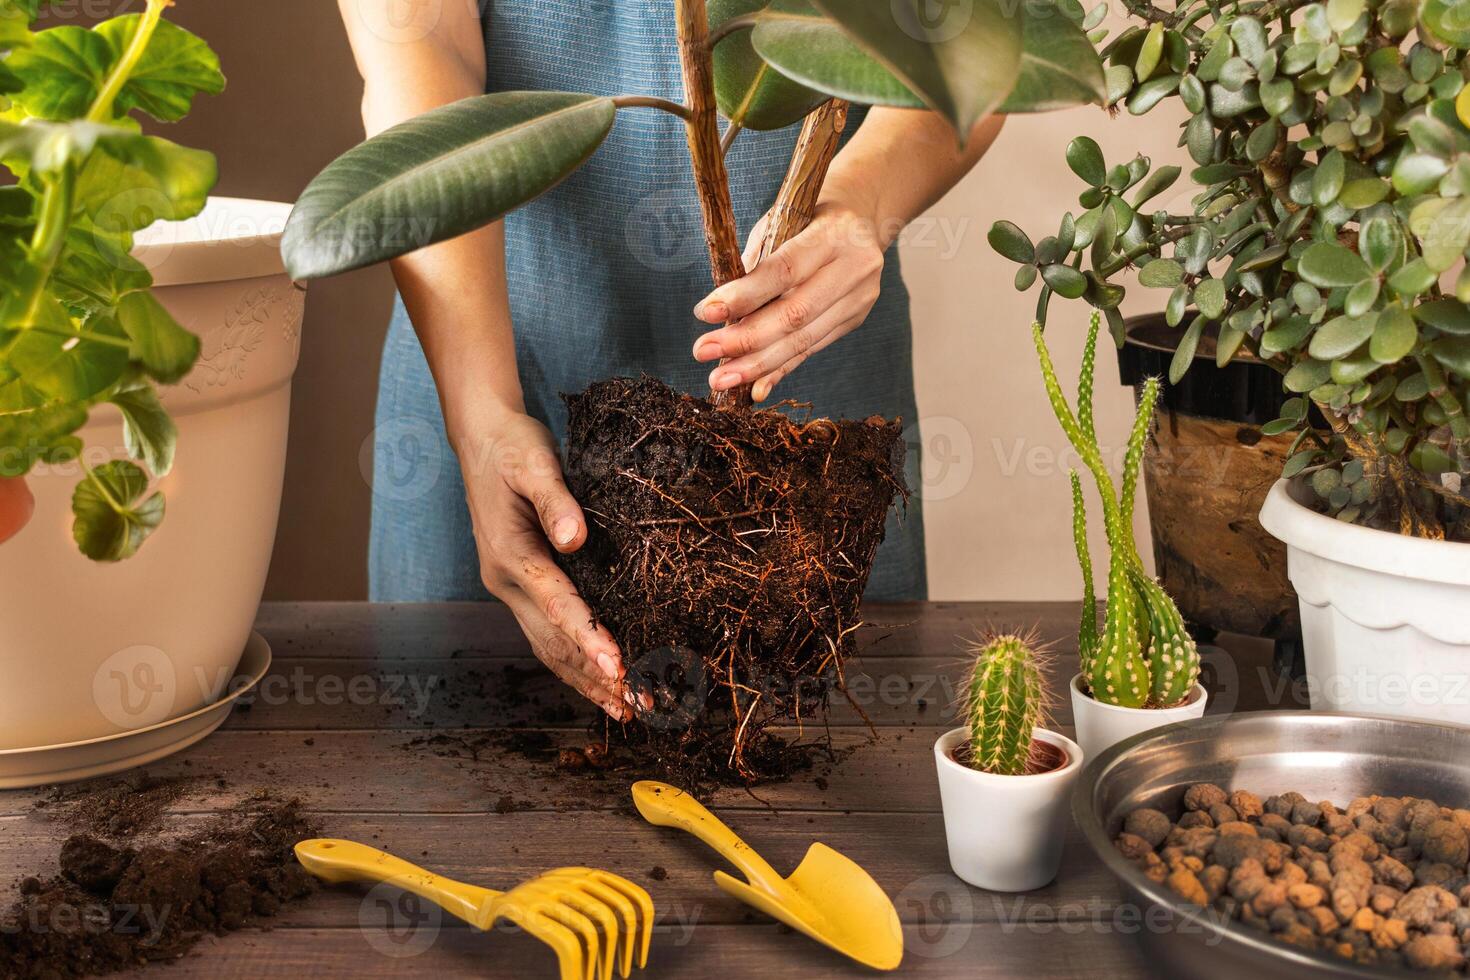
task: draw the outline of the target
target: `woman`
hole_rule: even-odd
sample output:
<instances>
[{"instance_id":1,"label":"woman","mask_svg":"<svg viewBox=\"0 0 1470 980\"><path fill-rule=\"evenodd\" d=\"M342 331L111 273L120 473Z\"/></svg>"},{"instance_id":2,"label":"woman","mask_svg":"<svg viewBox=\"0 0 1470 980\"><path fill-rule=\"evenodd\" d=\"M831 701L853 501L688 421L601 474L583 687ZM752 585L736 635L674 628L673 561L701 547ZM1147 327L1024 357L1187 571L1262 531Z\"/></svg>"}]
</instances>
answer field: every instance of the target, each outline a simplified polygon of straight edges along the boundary
<instances>
[{"instance_id":1,"label":"woman","mask_svg":"<svg viewBox=\"0 0 1470 980\"><path fill-rule=\"evenodd\" d=\"M508 605L538 656L562 679L616 718L629 714L618 647L552 560L550 548L574 552L587 537L586 517L563 483L556 450L566 419L560 397L607 376L648 373L686 392L751 383L762 400L811 354L844 340L781 390L828 416L916 418L907 301L892 245L902 227L946 192L982 155L1001 127L999 117L980 123L962 154L946 124L927 112L881 109L850 115L847 141L833 162L813 223L743 278L712 291L681 121L662 111L621 111L612 133L590 162L558 188L492 226L394 261L400 299L386 341L378 401L371 559L371 598L386 602L485 598L486 589ZM488 91L559 90L682 98L671 2L491 0L479 12L471 0L413 4L405 22L399 0L338 0L365 86L362 115L369 135L437 106ZM739 134L728 157L736 213L743 226L752 227L773 200L794 144L795 128ZM871 598L924 598L922 517L915 497L901 522L892 518L867 591ZM433 469L454 452L462 480Z\"/></svg>"}]
</instances>

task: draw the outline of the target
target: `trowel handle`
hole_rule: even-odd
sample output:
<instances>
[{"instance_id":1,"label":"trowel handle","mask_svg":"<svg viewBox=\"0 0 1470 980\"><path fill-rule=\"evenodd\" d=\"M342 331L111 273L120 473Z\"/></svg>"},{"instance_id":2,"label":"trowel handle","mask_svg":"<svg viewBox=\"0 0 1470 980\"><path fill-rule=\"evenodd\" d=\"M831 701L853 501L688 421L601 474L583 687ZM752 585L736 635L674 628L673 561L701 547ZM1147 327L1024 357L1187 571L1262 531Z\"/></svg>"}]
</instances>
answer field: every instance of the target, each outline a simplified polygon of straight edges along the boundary
<instances>
[{"instance_id":1,"label":"trowel handle","mask_svg":"<svg viewBox=\"0 0 1470 980\"><path fill-rule=\"evenodd\" d=\"M359 882L388 883L433 902L457 917L480 928L488 928L491 908L490 901L502 893L460 882L432 873L409 862L367 845L340 839L311 839L298 842L294 848L298 861L314 876L329 883Z\"/></svg>"},{"instance_id":2,"label":"trowel handle","mask_svg":"<svg viewBox=\"0 0 1470 980\"><path fill-rule=\"evenodd\" d=\"M644 780L636 782L632 788L633 801L644 819L655 825L681 829L693 835L715 850L743 873L752 886L776 893L783 881L782 877L726 825L687 792L665 783Z\"/></svg>"}]
</instances>

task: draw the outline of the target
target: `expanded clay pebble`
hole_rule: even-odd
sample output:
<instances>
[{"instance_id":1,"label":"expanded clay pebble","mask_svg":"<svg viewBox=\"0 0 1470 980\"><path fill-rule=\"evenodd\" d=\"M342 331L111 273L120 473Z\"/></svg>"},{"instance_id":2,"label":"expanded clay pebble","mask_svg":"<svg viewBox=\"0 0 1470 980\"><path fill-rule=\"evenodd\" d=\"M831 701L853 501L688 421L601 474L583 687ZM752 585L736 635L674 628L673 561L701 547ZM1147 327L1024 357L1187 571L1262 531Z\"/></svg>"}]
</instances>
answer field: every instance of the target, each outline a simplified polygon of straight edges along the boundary
<instances>
[{"instance_id":1,"label":"expanded clay pebble","mask_svg":"<svg viewBox=\"0 0 1470 980\"><path fill-rule=\"evenodd\" d=\"M1188 902L1216 907L1234 919L1300 948L1328 952L1360 963L1400 966L1441 973L1467 973L1467 949L1470 945L1470 810L1445 808L1430 800L1373 796L1356 799L1343 808L1290 792L1263 798L1240 788L1228 793L1216 784L1200 783L1186 788L1178 814L1143 807L1128 814L1115 844L1123 856Z\"/></svg>"}]
</instances>

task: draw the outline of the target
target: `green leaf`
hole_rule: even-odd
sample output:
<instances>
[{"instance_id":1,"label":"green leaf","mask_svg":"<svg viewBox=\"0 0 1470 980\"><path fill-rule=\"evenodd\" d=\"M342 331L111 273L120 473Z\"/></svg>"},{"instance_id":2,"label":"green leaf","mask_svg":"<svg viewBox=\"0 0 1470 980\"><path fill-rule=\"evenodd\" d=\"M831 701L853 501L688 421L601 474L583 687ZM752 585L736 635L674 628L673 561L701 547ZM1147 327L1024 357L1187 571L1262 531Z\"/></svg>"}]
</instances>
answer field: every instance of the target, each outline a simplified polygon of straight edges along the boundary
<instances>
[{"instance_id":1,"label":"green leaf","mask_svg":"<svg viewBox=\"0 0 1470 980\"><path fill-rule=\"evenodd\" d=\"M1470 379L1470 337L1447 337L1437 339L1430 347L1430 352L1437 361L1464 379Z\"/></svg>"},{"instance_id":2,"label":"green leaf","mask_svg":"<svg viewBox=\"0 0 1470 980\"><path fill-rule=\"evenodd\" d=\"M1370 356L1379 364L1392 364L1407 356L1418 341L1418 328L1412 316L1400 306L1388 306L1378 314L1369 350Z\"/></svg>"},{"instance_id":3,"label":"green leaf","mask_svg":"<svg viewBox=\"0 0 1470 980\"><path fill-rule=\"evenodd\" d=\"M1368 277L1372 272L1360 256L1340 244L1333 242L1317 242L1308 247L1298 260L1298 274L1305 280L1321 288L1349 287Z\"/></svg>"},{"instance_id":4,"label":"green leaf","mask_svg":"<svg viewBox=\"0 0 1470 980\"><path fill-rule=\"evenodd\" d=\"M119 459L97 467L75 489L72 502L74 516L73 536L83 554L95 561L113 562L131 557L163 520L165 507L163 495L157 492L140 501L148 487L148 476L134 463Z\"/></svg>"},{"instance_id":5,"label":"green leaf","mask_svg":"<svg viewBox=\"0 0 1470 980\"><path fill-rule=\"evenodd\" d=\"M1420 322L1437 329L1447 334L1463 336L1470 335L1470 309L1457 300L1443 299L1421 304L1413 309L1414 315Z\"/></svg>"},{"instance_id":6,"label":"green leaf","mask_svg":"<svg viewBox=\"0 0 1470 980\"><path fill-rule=\"evenodd\" d=\"M1453 458L1437 445L1426 441L1421 441L1410 451L1409 458L1411 464L1429 475L1458 472L1458 466Z\"/></svg>"},{"instance_id":7,"label":"green leaf","mask_svg":"<svg viewBox=\"0 0 1470 980\"><path fill-rule=\"evenodd\" d=\"M110 233L133 232L160 220L179 221L200 214L219 174L216 159L210 152L184 147L161 138L116 130L99 139L78 177L73 207L100 229Z\"/></svg>"},{"instance_id":8,"label":"green leaf","mask_svg":"<svg viewBox=\"0 0 1470 980\"><path fill-rule=\"evenodd\" d=\"M1350 316L1359 316L1369 311L1377 301L1381 286L1380 281L1374 276L1359 282L1349 289L1345 297L1343 306L1344 312Z\"/></svg>"},{"instance_id":9,"label":"green leaf","mask_svg":"<svg viewBox=\"0 0 1470 980\"><path fill-rule=\"evenodd\" d=\"M1073 139L1067 146L1065 155L1069 168L1079 177L1095 188L1102 186L1107 176L1105 162L1099 145L1091 137L1080 136Z\"/></svg>"},{"instance_id":10,"label":"green leaf","mask_svg":"<svg viewBox=\"0 0 1470 980\"><path fill-rule=\"evenodd\" d=\"M1057 294L1069 299L1081 298L1087 287L1087 279L1082 273L1071 267L1059 264L1051 264L1042 267L1041 274L1043 279Z\"/></svg>"},{"instance_id":11,"label":"green leaf","mask_svg":"<svg viewBox=\"0 0 1470 980\"><path fill-rule=\"evenodd\" d=\"M151 385L145 385L116 393L111 400L123 415L125 445L131 457L141 460L154 475L160 477L166 475L172 468L177 440L177 429Z\"/></svg>"},{"instance_id":12,"label":"green leaf","mask_svg":"<svg viewBox=\"0 0 1470 980\"><path fill-rule=\"evenodd\" d=\"M68 25L36 33L33 45L13 52L7 64L27 85L14 99L30 114L51 121L84 117L136 31L142 15L130 14L105 21L94 30ZM225 87L217 57L200 38L167 21L160 21L144 52L113 104L118 116L136 107L162 121L175 121L187 113L196 93L218 94Z\"/></svg>"},{"instance_id":13,"label":"green leaf","mask_svg":"<svg viewBox=\"0 0 1470 980\"><path fill-rule=\"evenodd\" d=\"M1470 19L1466 18L1461 0L1424 0L1420 7L1420 16L1421 22L1431 35L1444 43L1462 48L1470 46Z\"/></svg>"},{"instance_id":14,"label":"green leaf","mask_svg":"<svg viewBox=\"0 0 1470 980\"><path fill-rule=\"evenodd\" d=\"M9 352L9 364L20 377L50 398L65 401L84 401L99 394L118 382L128 365L128 352L126 347L100 340L84 339L79 335L70 337L37 329L28 329L20 332Z\"/></svg>"},{"instance_id":15,"label":"green leaf","mask_svg":"<svg viewBox=\"0 0 1470 980\"><path fill-rule=\"evenodd\" d=\"M1172 288L1182 281L1184 274L1183 268L1176 260L1164 258L1158 258L1150 261L1140 270L1139 280L1142 285L1154 288Z\"/></svg>"},{"instance_id":16,"label":"green leaf","mask_svg":"<svg viewBox=\"0 0 1470 980\"><path fill-rule=\"evenodd\" d=\"M1406 196L1413 196L1424 193L1437 185L1440 179L1449 169L1449 163L1441 158L1425 153L1406 153L1398 159L1394 167L1391 179L1395 190L1400 194Z\"/></svg>"},{"instance_id":17,"label":"green leaf","mask_svg":"<svg viewBox=\"0 0 1470 980\"><path fill-rule=\"evenodd\" d=\"M995 251L1014 262L1029 264L1035 261L1035 249L1029 238L1021 228L1010 221L1000 220L993 224L987 236L988 242Z\"/></svg>"},{"instance_id":18,"label":"green leaf","mask_svg":"<svg viewBox=\"0 0 1470 980\"><path fill-rule=\"evenodd\" d=\"M1334 149L1329 151L1313 173L1312 182L1312 201L1319 207L1326 207L1336 199L1344 184L1346 160L1340 151Z\"/></svg>"},{"instance_id":19,"label":"green leaf","mask_svg":"<svg viewBox=\"0 0 1470 980\"><path fill-rule=\"evenodd\" d=\"M308 185L292 212L281 244L287 267L294 279L310 279L371 265L474 230L537 197L566 178L594 152L609 132L616 110L610 98L555 92L505 92L467 99L430 111L396 126L344 153Z\"/></svg>"},{"instance_id":20,"label":"green leaf","mask_svg":"<svg viewBox=\"0 0 1470 980\"><path fill-rule=\"evenodd\" d=\"M1375 216L1364 222L1360 230L1359 243L1360 253L1374 272L1382 273L1399 258L1403 251L1404 239L1396 220L1381 216Z\"/></svg>"},{"instance_id":21,"label":"green leaf","mask_svg":"<svg viewBox=\"0 0 1470 980\"><path fill-rule=\"evenodd\" d=\"M1375 177L1348 180L1343 186L1338 198L1339 203L1350 210L1360 210L1373 206L1387 197L1390 189L1388 182Z\"/></svg>"},{"instance_id":22,"label":"green leaf","mask_svg":"<svg viewBox=\"0 0 1470 980\"><path fill-rule=\"evenodd\" d=\"M1134 66L1135 77L1141 82L1148 80L1160 63L1164 47L1163 23L1156 23L1150 25L1141 44Z\"/></svg>"},{"instance_id":23,"label":"green leaf","mask_svg":"<svg viewBox=\"0 0 1470 980\"><path fill-rule=\"evenodd\" d=\"M1226 310L1226 297L1224 283L1217 279L1206 279L1196 286L1194 295L1196 305L1205 316L1212 320L1219 319Z\"/></svg>"},{"instance_id":24,"label":"green leaf","mask_svg":"<svg viewBox=\"0 0 1470 980\"><path fill-rule=\"evenodd\" d=\"M1370 338L1374 330L1376 317L1370 316L1340 316L1323 324L1314 334L1308 349L1311 357L1323 361L1329 361L1349 355Z\"/></svg>"},{"instance_id":25,"label":"green leaf","mask_svg":"<svg viewBox=\"0 0 1470 980\"><path fill-rule=\"evenodd\" d=\"M796 83L772 68L755 52L750 31L737 30L721 41L713 51L714 85L717 105L721 113L731 122L753 130L779 129L794 123L826 99L826 95ZM717 28L732 17L754 14L766 8L768 0L709 0L708 16L711 29Z\"/></svg>"},{"instance_id":26,"label":"green leaf","mask_svg":"<svg viewBox=\"0 0 1470 980\"><path fill-rule=\"evenodd\" d=\"M1283 383L1287 390L1297 393L1309 392L1330 380L1330 363L1307 358L1297 362L1283 378Z\"/></svg>"},{"instance_id":27,"label":"green leaf","mask_svg":"<svg viewBox=\"0 0 1470 980\"><path fill-rule=\"evenodd\" d=\"M161 121L175 121L186 115L196 94L219 94L226 85L217 56L201 38L168 21L160 21L149 41L148 47L128 78L115 104L118 114L136 108ZM96 27L96 32L108 40L116 57L120 57L131 41L141 19L141 15L129 14L106 21Z\"/></svg>"},{"instance_id":28,"label":"green leaf","mask_svg":"<svg viewBox=\"0 0 1470 980\"><path fill-rule=\"evenodd\" d=\"M1178 384L1192 364L1206 321L1205 317L1201 316L1195 318L1183 334L1171 360L1169 371L1170 384Z\"/></svg>"},{"instance_id":29,"label":"green leaf","mask_svg":"<svg viewBox=\"0 0 1470 980\"><path fill-rule=\"evenodd\" d=\"M1410 298L1423 294L1436 282L1437 276L1422 259L1416 258L1407 263L1394 273L1388 280L1389 287L1401 296Z\"/></svg>"},{"instance_id":30,"label":"green leaf","mask_svg":"<svg viewBox=\"0 0 1470 980\"><path fill-rule=\"evenodd\" d=\"M1144 204L1173 185L1182 172L1180 167L1171 165L1158 168L1140 183L1132 198L1132 205L1136 210Z\"/></svg>"},{"instance_id":31,"label":"green leaf","mask_svg":"<svg viewBox=\"0 0 1470 980\"><path fill-rule=\"evenodd\" d=\"M179 325L163 306L148 292L132 292L121 299L116 312L117 322L131 342L130 357L141 364L148 375L155 380L167 384L175 384L186 375L197 359L200 349L200 339Z\"/></svg>"},{"instance_id":32,"label":"green leaf","mask_svg":"<svg viewBox=\"0 0 1470 980\"><path fill-rule=\"evenodd\" d=\"M1038 2L1016 8L1024 13L1023 44L1020 61L1020 75L998 111L1004 113L1042 112L1090 103L1103 104L1108 96L1103 68L1094 48L1082 30L1053 5Z\"/></svg>"},{"instance_id":33,"label":"green leaf","mask_svg":"<svg viewBox=\"0 0 1470 980\"><path fill-rule=\"evenodd\" d=\"M963 140L982 117L998 108L1015 83L1020 71L1023 20L998 0L976 0L962 7L946 7L938 17L930 17L924 0L813 0L811 7L824 16L814 17L805 3L780 0L771 8L779 17L764 17L751 36L756 50L765 60L791 79L838 97L870 101L851 62L823 43L824 20L836 23L851 42L951 124Z\"/></svg>"}]
</instances>

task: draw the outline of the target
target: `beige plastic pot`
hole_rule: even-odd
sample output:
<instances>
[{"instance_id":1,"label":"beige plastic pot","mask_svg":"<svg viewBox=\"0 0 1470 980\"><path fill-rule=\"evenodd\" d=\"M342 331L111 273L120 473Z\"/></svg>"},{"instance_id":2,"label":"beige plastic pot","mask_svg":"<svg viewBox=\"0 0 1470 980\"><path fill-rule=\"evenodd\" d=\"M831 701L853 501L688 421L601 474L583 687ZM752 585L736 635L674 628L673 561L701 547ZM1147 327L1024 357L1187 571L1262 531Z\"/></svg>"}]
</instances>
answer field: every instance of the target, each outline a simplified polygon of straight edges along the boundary
<instances>
[{"instance_id":1,"label":"beige plastic pot","mask_svg":"<svg viewBox=\"0 0 1470 980\"><path fill-rule=\"evenodd\" d=\"M76 463L36 468L28 479L36 510L24 528L0 552L0 750L55 745L139 730L188 714L219 699L240 661L262 593L276 529L285 460L291 379L298 359L305 294L286 277L277 246L290 207L285 204L216 197L201 215L187 222L155 225L139 235L135 255L154 272L157 299L203 341L199 363L183 381L161 393L180 431L175 468L157 484L167 496L166 520L135 557L117 564L95 564L79 554L70 534L70 497L81 473ZM120 416L111 407L97 410L83 431L89 465L125 456Z\"/></svg>"}]
</instances>

